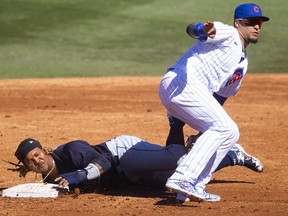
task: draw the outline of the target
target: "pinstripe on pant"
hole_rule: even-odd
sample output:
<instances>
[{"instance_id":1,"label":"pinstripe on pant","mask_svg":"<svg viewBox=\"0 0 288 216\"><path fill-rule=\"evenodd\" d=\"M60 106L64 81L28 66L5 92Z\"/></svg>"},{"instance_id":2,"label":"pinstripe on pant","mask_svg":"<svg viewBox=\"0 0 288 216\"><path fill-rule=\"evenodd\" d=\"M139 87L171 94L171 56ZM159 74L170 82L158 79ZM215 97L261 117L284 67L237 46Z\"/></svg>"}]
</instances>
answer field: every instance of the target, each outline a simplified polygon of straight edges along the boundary
<instances>
[{"instance_id":1,"label":"pinstripe on pant","mask_svg":"<svg viewBox=\"0 0 288 216\"><path fill-rule=\"evenodd\" d=\"M180 163L175 172L168 180L177 181L188 181L194 184L198 190L203 190L210 179L212 174L231 147L235 145L239 137L239 131L237 126L222 107L207 89L200 83L196 81L189 81L189 83L178 78L177 74L173 72L167 72L160 84L159 95L162 102L170 114L186 123L191 127L199 131L203 132L203 134L196 142L193 148L188 154L186 158Z\"/></svg>"}]
</instances>

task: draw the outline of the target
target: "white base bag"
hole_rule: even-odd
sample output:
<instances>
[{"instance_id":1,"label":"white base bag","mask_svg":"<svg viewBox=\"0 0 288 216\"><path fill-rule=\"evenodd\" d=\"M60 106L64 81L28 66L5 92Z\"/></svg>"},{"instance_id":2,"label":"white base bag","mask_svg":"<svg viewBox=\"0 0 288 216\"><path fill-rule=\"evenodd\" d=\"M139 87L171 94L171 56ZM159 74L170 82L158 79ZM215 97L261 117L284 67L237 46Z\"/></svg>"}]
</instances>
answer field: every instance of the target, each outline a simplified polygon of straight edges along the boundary
<instances>
[{"instance_id":1,"label":"white base bag","mask_svg":"<svg viewBox=\"0 0 288 216\"><path fill-rule=\"evenodd\" d=\"M68 187L62 188L64 187L60 187L56 184L52 184L48 183L49 184L41 183L25 183L27 184L22 184L9 188L6 189L2 191L2 197L19 197L19 198L23 197L27 197L32 198L30 197L41 198L55 198L59 196L61 194L67 194L69 191Z\"/></svg>"}]
</instances>

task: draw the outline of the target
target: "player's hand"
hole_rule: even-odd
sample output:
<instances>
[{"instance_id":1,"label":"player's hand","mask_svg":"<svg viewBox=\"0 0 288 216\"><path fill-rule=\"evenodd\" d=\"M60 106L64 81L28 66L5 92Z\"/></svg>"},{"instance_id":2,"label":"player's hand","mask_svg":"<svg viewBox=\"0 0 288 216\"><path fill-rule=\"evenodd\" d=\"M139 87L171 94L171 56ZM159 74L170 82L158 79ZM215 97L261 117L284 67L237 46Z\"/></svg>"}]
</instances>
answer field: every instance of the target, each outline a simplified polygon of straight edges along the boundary
<instances>
[{"instance_id":1,"label":"player's hand","mask_svg":"<svg viewBox=\"0 0 288 216\"><path fill-rule=\"evenodd\" d=\"M81 183L80 174L81 172L85 172L86 175L86 172L81 170L76 170L78 171L68 172L70 173L65 173L61 174L58 178L55 179L55 181L60 181L59 184L59 186L65 186L63 187L70 185L79 185L77 184Z\"/></svg>"},{"instance_id":2,"label":"player's hand","mask_svg":"<svg viewBox=\"0 0 288 216\"><path fill-rule=\"evenodd\" d=\"M214 27L214 23L210 21L208 21L204 23L204 29L208 37L213 38L215 37L216 33L216 28Z\"/></svg>"},{"instance_id":3,"label":"player's hand","mask_svg":"<svg viewBox=\"0 0 288 216\"><path fill-rule=\"evenodd\" d=\"M69 186L69 181L66 179L60 176L61 177L57 177L54 181L59 183L57 184L61 187L65 187Z\"/></svg>"}]
</instances>

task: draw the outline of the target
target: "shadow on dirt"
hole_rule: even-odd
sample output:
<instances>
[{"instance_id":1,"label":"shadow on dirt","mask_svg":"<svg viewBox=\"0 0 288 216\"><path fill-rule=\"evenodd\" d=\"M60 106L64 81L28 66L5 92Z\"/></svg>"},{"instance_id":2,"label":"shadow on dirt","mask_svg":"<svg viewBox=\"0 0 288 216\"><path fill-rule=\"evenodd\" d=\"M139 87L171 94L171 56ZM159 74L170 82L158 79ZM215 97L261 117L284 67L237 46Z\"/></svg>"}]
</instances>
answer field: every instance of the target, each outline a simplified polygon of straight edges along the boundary
<instances>
[{"instance_id":1,"label":"shadow on dirt","mask_svg":"<svg viewBox=\"0 0 288 216\"><path fill-rule=\"evenodd\" d=\"M226 180L212 180L208 183L211 184L255 184L255 182L244 181L240 181Z\"/></svg>"},{"instance_id":2,"label":"shadow on dirt","mask_svg":"<svg viewBox=\"0 0 288 216\"><path fill-rule=\"evenodd\" d=\"M179 203L175 202L176 194L166 189L163 184L155 185L149 185L141 183L136 183L138 184L126 182L125 183L121 182L116 183L112 184L102 185L98 186L97 182L91 182L85 184L81 189L80 187L80 193L83 194L92 193L96 193L111 196L123 196L145 198L158 198L163 199L155 205L179 205ZM226 180L214 180L209 181L209 184L255 184L255 182L244 181ZM71 191L72 195L74 192L74 188Z\"/></svg>"}]
</instances>

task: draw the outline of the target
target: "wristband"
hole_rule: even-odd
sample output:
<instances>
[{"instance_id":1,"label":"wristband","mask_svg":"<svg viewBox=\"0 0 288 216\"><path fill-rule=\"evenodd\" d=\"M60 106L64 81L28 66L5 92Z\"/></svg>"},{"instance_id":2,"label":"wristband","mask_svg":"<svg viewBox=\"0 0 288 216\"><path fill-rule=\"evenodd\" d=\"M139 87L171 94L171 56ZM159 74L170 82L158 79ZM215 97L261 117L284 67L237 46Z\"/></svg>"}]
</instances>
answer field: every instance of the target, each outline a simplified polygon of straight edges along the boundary
<instances>
[{"instance_id":1,"label":"wristband","mask_svg":"<svg viewBox=\"0 0 288 216\"><path fill-rule=\"evenodd\" d=\"M199 22L195 24L193 29L193 33L196 38L200 38L202 36L207 36L207 35L204 29L204 24L200 22Z\"/></svg>"},{"instance_id":2,"label":"wristband","mask_svg":"<svg viewBox=\"0 0 288 216\"><path fill-rule=\"evenodd\" d=\"M84 168L83 170L78 170L73 172L65 173L60 175L61 177L66 179L69 183L69 184L73 185L77 185L86 180L87 180L87 172Z\"/></svg>"},{"instance_id":3,"label":"wristband","mask_svg":"<svg viewBox=\"0 0 288 216\"><path fill-rule=\"evenodd\" d=\"M199 41L204 42L206 41L208 37L206 36L202 36L198 38Z\"/></svg>"}]
</instances>

